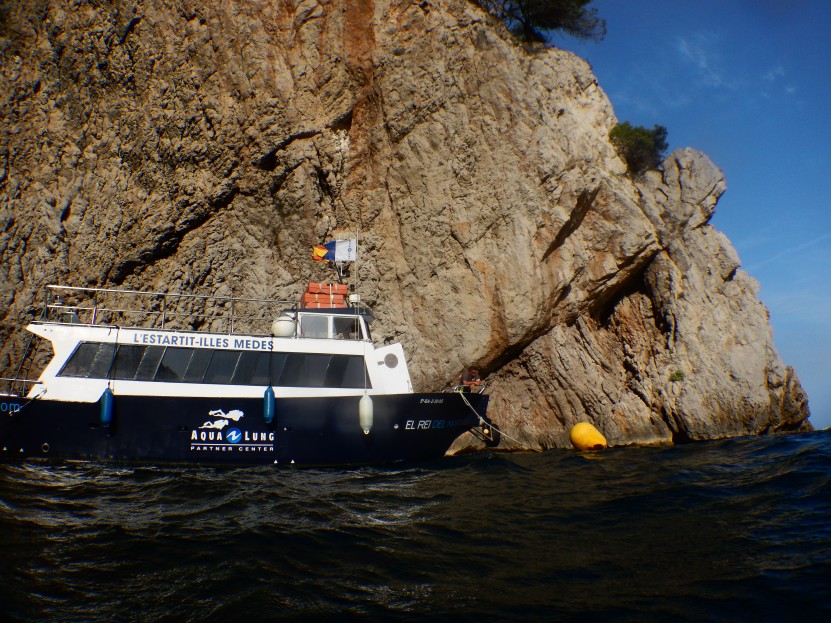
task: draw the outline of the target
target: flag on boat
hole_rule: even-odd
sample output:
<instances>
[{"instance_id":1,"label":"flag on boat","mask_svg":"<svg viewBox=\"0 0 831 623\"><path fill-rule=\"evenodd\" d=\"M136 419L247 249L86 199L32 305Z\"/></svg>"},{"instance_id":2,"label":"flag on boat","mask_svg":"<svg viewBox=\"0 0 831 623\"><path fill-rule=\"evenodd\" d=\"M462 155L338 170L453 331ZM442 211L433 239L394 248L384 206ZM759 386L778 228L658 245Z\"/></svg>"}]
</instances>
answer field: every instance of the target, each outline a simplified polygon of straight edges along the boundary
<instances>
[{"instance_id":1,"label":"flag on boat","mask_svg":"<svg viewBox=\"0 0 831 623\"><path fill-rule=\"evenodd\" d=\"M313 260L318 261L344 262L356 260L357 250L357 239L350 239L348 240L337 240L328 242L323 245L318 245L313 248Z\"/></svg>"}]
</instances>

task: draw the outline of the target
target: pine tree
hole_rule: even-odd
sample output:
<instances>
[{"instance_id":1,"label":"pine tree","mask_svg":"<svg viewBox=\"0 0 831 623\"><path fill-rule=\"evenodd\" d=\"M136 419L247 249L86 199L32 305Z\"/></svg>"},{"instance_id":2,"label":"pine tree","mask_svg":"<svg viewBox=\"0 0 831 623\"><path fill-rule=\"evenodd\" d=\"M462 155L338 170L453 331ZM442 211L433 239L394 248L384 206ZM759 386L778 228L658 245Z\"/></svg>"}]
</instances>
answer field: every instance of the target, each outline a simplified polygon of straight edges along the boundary
<instances>
[{"instance_id":1,"label":"pine tree","mask_svg":"<svg viewBox=\"0 0 831 623\"><path fill-rule=\"evenodd\" d=\"M665 127L656 124L651 130L641 126L633 126L628 122L623 122L611 130L609 136L611 141L620 155L624 160L631 175L637 176L651 169L657 169L661 163L668 145L667 140L667 131Z\"/></svg>"},{"instance_id":2,"label":"pine tree","mask_svg":"<svg viewBox=\"0 0 831 623\"><path fill-rule=\"evenodd\" d=\"M514 35L528 42L546 42L545 32L556 30L561 30L580 39L601 40L606 36L606 21L597 16L597 9L589 9L585 7L593 0L473 0L503 22Z\"/></svg>"}]
</instances>

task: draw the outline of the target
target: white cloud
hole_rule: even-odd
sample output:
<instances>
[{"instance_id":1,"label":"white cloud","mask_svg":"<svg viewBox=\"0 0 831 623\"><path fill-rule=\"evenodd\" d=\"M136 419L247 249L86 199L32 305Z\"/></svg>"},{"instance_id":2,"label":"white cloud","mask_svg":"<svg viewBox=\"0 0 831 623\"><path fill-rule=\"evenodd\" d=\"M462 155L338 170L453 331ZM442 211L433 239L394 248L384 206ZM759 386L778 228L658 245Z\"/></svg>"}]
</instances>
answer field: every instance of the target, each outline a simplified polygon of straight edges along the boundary
<instances>
[{"instance_id":1,"label":"white cloud","mask_svg":"<svg viewBox=\"0 0 831 623\"><path fill-rule=\"evenodd\" d=\"M720 38L711 33L698 33L687 36L680 36L676 38L676 49L685 63L692 66L694 70L699 83L709 87L734 87L726 78L721 57L716 50Z\"/></svg>"},{"instance_id":2,"label":"white cloud","mask_svg":"<svg viewBox=\"0 0 831 623\"><path fill-rule=\"evenodd\" d=\"M768 86L763 87L762 94L766 97L776 96L779 93L784 93L785 95L792 96L796 94L798 89L794 84L788 81L788 74L784 67L781 63L778 63L763 75L763 80L770 86L774 88L772 93L768 91Z\"/></svg>"},{"instance_id":3,"label":"white cloud","mask_svg":"<svg viewBox=\"0 0 831 623\"><path fill-rule=\"evenodd\" d=\"M765 73L764 78L766 81L773 82L781 78L784 78L786 74L784 67L780 63Z\"/></svg>"}]
</instances>

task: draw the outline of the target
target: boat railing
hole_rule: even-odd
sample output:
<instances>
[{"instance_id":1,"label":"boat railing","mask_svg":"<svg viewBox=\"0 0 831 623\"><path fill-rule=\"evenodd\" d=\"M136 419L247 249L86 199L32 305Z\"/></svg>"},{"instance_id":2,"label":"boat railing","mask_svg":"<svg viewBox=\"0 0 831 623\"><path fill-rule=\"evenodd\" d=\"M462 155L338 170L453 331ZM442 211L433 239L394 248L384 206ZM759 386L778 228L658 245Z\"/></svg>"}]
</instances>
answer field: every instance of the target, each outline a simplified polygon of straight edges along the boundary
<instances>
[{"instance_id":1,"label":"boat railing","mask_svg":"<svg viewBox=\"0 0 831 623\"><path fill-rule=\"evenodd\" d=\"M36 386L42 382L36 379L32 379L9 377L0 377L0 386L4 387L4 393L0 393L0 396L15 397L22 397L27 395L33 386Z\"/></svg>"},{"instance_id":2,"label":"boat railing","mask_svg":"<svg viewBox=\"0 0 831 623\"><path fill-rule=\"evenodd\" d=\"M274 299L192 294L51 285L46 287L46 301L41 321L52 322L167 330L206 331L233 334L268 335L275 319L286 310L297 312L297 302Z\"/></svg>"}]
</instances>

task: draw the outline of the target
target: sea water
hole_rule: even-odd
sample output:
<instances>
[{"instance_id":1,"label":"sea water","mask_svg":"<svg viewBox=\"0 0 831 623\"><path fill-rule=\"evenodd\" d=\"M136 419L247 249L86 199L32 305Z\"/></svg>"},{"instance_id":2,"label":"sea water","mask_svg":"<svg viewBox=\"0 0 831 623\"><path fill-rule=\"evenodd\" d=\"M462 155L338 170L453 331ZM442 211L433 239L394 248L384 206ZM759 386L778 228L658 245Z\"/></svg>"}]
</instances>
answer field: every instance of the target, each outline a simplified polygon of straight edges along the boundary
<instances>
[{"instance_id":1,"label":"sea water","mask_svg":"<svg viewBox=\"0 0 831 623\"><path fill-rule=\"evenodd\" d=\"M145 467L85 463L0 465L0 619L16 621L477 621L826 621L831 614L831 432L737 439L661 448L616 448L592 454L561 450L530 454L487 453L447 458L426 464L352 469Z\"/></svg>"}]
</instances>

